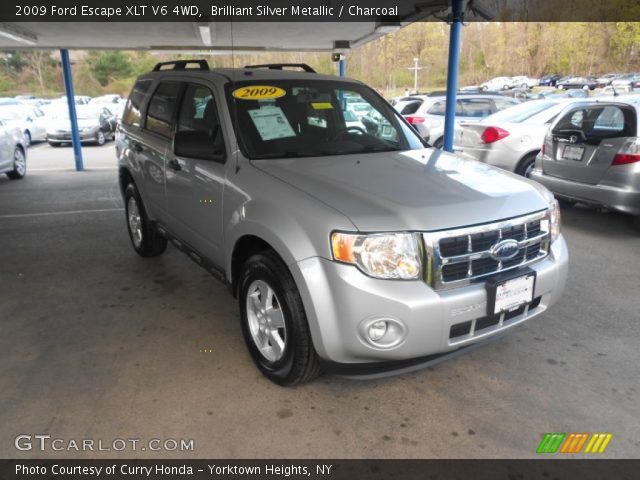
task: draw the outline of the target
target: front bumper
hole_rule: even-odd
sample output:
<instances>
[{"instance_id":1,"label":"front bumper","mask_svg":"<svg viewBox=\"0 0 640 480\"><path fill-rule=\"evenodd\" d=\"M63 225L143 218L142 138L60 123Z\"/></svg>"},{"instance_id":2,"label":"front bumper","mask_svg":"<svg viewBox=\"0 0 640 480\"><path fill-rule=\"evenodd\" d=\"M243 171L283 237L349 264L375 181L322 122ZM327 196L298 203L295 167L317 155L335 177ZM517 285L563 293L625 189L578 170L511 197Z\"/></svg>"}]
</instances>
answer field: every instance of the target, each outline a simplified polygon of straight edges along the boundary
<instances>
[{"instance_id":1,"label":"front bumper","mask_svg":"<svg viewBox=\"0 0 640 480\"><path fill-rule=\"evenodd\" d=\"M47 142L52 143L72 143L72 136L70 132L61 132L59 133L47 133L46 138ZM82 130L80 133L80 138L81 142L93 142L97 141L98 134L98 130L92 130L84 132Z\"/></svg>"},{"instance_id":2,"label":"front bumper","mask_svg":"<svg viewBox=\"0 0 640 480\"><path fill-rule=\"evenodd\" d=\"M587 184L548 175L545 175L541 169L537 168L532 171L530 178L542 184L559 197L599 206L603 206L611 209L634 215L640 215L640 190L633 187L634 182L606 183L606 179L597 184ZM633 165L614 167L621 170L635 168ZM622 178L631 178L623 175Z\"/></svg>"},{"instance_id":3,"label":"front bumper","mask_svg":"<svg viewBox=\"0 0 640 480\"><path fill-rule=\"evenodd\" d=\"M410 364L436 361L438 356L491 339L519 324L543 312L560 298L566 281L568 265L568 254L565 240L561 237L552 245L550 254L544 259L529 266L537 273L534 295L538 302L527 311L501 323L459 336L452 336L452 326L484 319L487 315L487 295L484 282L444 291L436 291L422 281L395 281L375 279L362 274L357 268L317 257L308 258L290 266L304 304L314 345L321 359L335 371L342 367L348 374L367 370L367 364L379 363L385 370L404 369ZM391 348L379 348L367 342L363 337L362 324L378 318L389 318L402 323L406 331L403 341Z\"/></svg>"}]
</instances>

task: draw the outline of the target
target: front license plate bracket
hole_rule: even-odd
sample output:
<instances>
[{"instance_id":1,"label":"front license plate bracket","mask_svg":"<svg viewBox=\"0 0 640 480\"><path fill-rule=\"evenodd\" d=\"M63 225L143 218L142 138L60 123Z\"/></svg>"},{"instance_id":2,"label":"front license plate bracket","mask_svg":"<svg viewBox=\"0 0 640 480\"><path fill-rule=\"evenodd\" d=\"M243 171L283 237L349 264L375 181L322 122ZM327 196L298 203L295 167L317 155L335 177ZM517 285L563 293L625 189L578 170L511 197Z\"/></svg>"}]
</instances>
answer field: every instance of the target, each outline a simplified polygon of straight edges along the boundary
<instances>
[{"instance_id":1,"label":"front license plate bracket","mask_svg":"<svg viewBox=\"0 0 640 480\"><path fill-rule=\"evenodd\" d=\"M484 284L487 292L487 315L491 316L496 315L513 310L533 301L536 281L536 271L530 268L525 268L495 276L490 279Z\"/></svg>"}]
</instances>

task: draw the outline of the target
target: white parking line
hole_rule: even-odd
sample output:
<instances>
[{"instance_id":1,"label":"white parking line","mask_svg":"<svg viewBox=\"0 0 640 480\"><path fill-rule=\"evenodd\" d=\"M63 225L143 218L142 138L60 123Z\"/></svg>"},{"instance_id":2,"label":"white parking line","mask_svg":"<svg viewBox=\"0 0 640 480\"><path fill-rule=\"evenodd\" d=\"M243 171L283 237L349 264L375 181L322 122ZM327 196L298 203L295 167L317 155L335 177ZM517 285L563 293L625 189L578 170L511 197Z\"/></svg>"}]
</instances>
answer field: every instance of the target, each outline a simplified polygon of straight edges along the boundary
<instances>
[{"instance_id":1,"label":"white parking line","mask_svg":"<svg viewBox=\"0 0 640 480\"><path fill-rule=\"evenodd\" d=\"M76 171L75 168L63 168L60 167L56 168L29 168L27 172L37 172L58 171ZM101 170L117 170L117 167L104 167L96 166L94 167L85 168L84 171Z\"/></svg>"},{"instance_id":2,"label":"white parking line","mask_svg":"<svg viewBox=\"0 0 640 480\"><path fill-rule=\"evenodd\" d=\"M104 209L82 210L71 211L51 212L34 213L22 214L14 214L0 215L0 219L15 218L22 218L44 216L72 215L76 214L95 213L116 212L120 212L124 211L124 208L113 208L109 209Z\"/></svg>"}]
</instances>

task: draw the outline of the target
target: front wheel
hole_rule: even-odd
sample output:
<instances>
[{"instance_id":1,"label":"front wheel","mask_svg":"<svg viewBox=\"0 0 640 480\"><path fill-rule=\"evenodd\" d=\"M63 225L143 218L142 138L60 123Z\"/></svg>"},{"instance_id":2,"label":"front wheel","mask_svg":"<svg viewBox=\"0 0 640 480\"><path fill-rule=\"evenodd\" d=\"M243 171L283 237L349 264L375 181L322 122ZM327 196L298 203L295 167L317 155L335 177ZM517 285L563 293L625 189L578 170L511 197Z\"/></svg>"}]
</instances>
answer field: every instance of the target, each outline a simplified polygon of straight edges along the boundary
<instances>
[{"instance_id":1,"label":"front wheel","mask_svg":"<svg viewBox=\"0 0 640 480\"><path fill-rule=\"evenodd\" d=\"M443 147L443 137L440 137L434 142L433 147L437 149L442 149Z\"/></svg>"},{"instance_id":2,"label":"front wheel","mask_svg":"<svg viewBox=\"0 0 640 480\"><path fill-rule=\"evenodd\" d=\"M106 138L104 134L100 129L97 134L96 141L97 145L101 146L105 144L106 140Z\"/></svg>"},{"instance_id":3,"label":"front wheel","mask_svg":"<svg viewBox=\"0 0 640 480\"><path fill-rule=\"evenodd\" d=\"M239 303L244 340L253 360L258 368L268 379L281 386L291 386L312 380L321 373L319 359L312 343L306 316L300 295L294 280L285 264L273 251L265 251L251 257L245 264L240 275L239 288Z\"/></svg>"},{"instance_id":4,"label":"front wheel","mask_svg":"<svg viewBox=\"0 0 640 480\"><path fill-rule=\"evenodd\" d=\"M148 219L145 209L139 194L133 184L129 184L126 188L124 193L125 209L128 231L131 242L134 249L138 254L144 257L151 257L160 255L165 251L167 244L167 240L160 235Z\"/></svg>"},{"instance_id":5,"label":"front wheel","mask_svg":"<svg viewBox=\"0 0 640 480\"><path fill-rule=\"evenodd\" d=\"M22 179L26 174L26 158L23 150L19 146L14 150L13 163L13 170L7 173L7 176L11 179Z\"/></svg>"},{"instance_id":6,"label":"front wheel","mask_svg":"<svg viewBox=\"0 0 640 480\"><path fill-rule=\"evenodd\" d=\"M24 132L24 143L27 148L31 145L32 141L32 137L29 131L28 130Z\"/></svg>"}]
</instances>

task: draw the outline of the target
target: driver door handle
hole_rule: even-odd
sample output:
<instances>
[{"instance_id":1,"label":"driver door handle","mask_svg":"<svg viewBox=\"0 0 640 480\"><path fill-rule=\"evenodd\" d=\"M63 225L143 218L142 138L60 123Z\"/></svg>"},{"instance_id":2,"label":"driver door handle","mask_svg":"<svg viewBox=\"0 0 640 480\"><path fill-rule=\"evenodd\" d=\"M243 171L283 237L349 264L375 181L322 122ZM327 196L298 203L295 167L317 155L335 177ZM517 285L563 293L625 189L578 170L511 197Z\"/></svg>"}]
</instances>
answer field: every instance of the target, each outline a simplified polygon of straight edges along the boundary
<instances>
[{"instance_id":1,"label":"driver door handle","mask_svg":"<svg viewBox=\"0 0 640 480\"><path fill-rule=\"evenodd\" d=\"M180 164L177 159L173 159L168 162L169 169L170 168L175 171L179 171L183 169L182 168Z\"/></svg>"}]
</instances>

